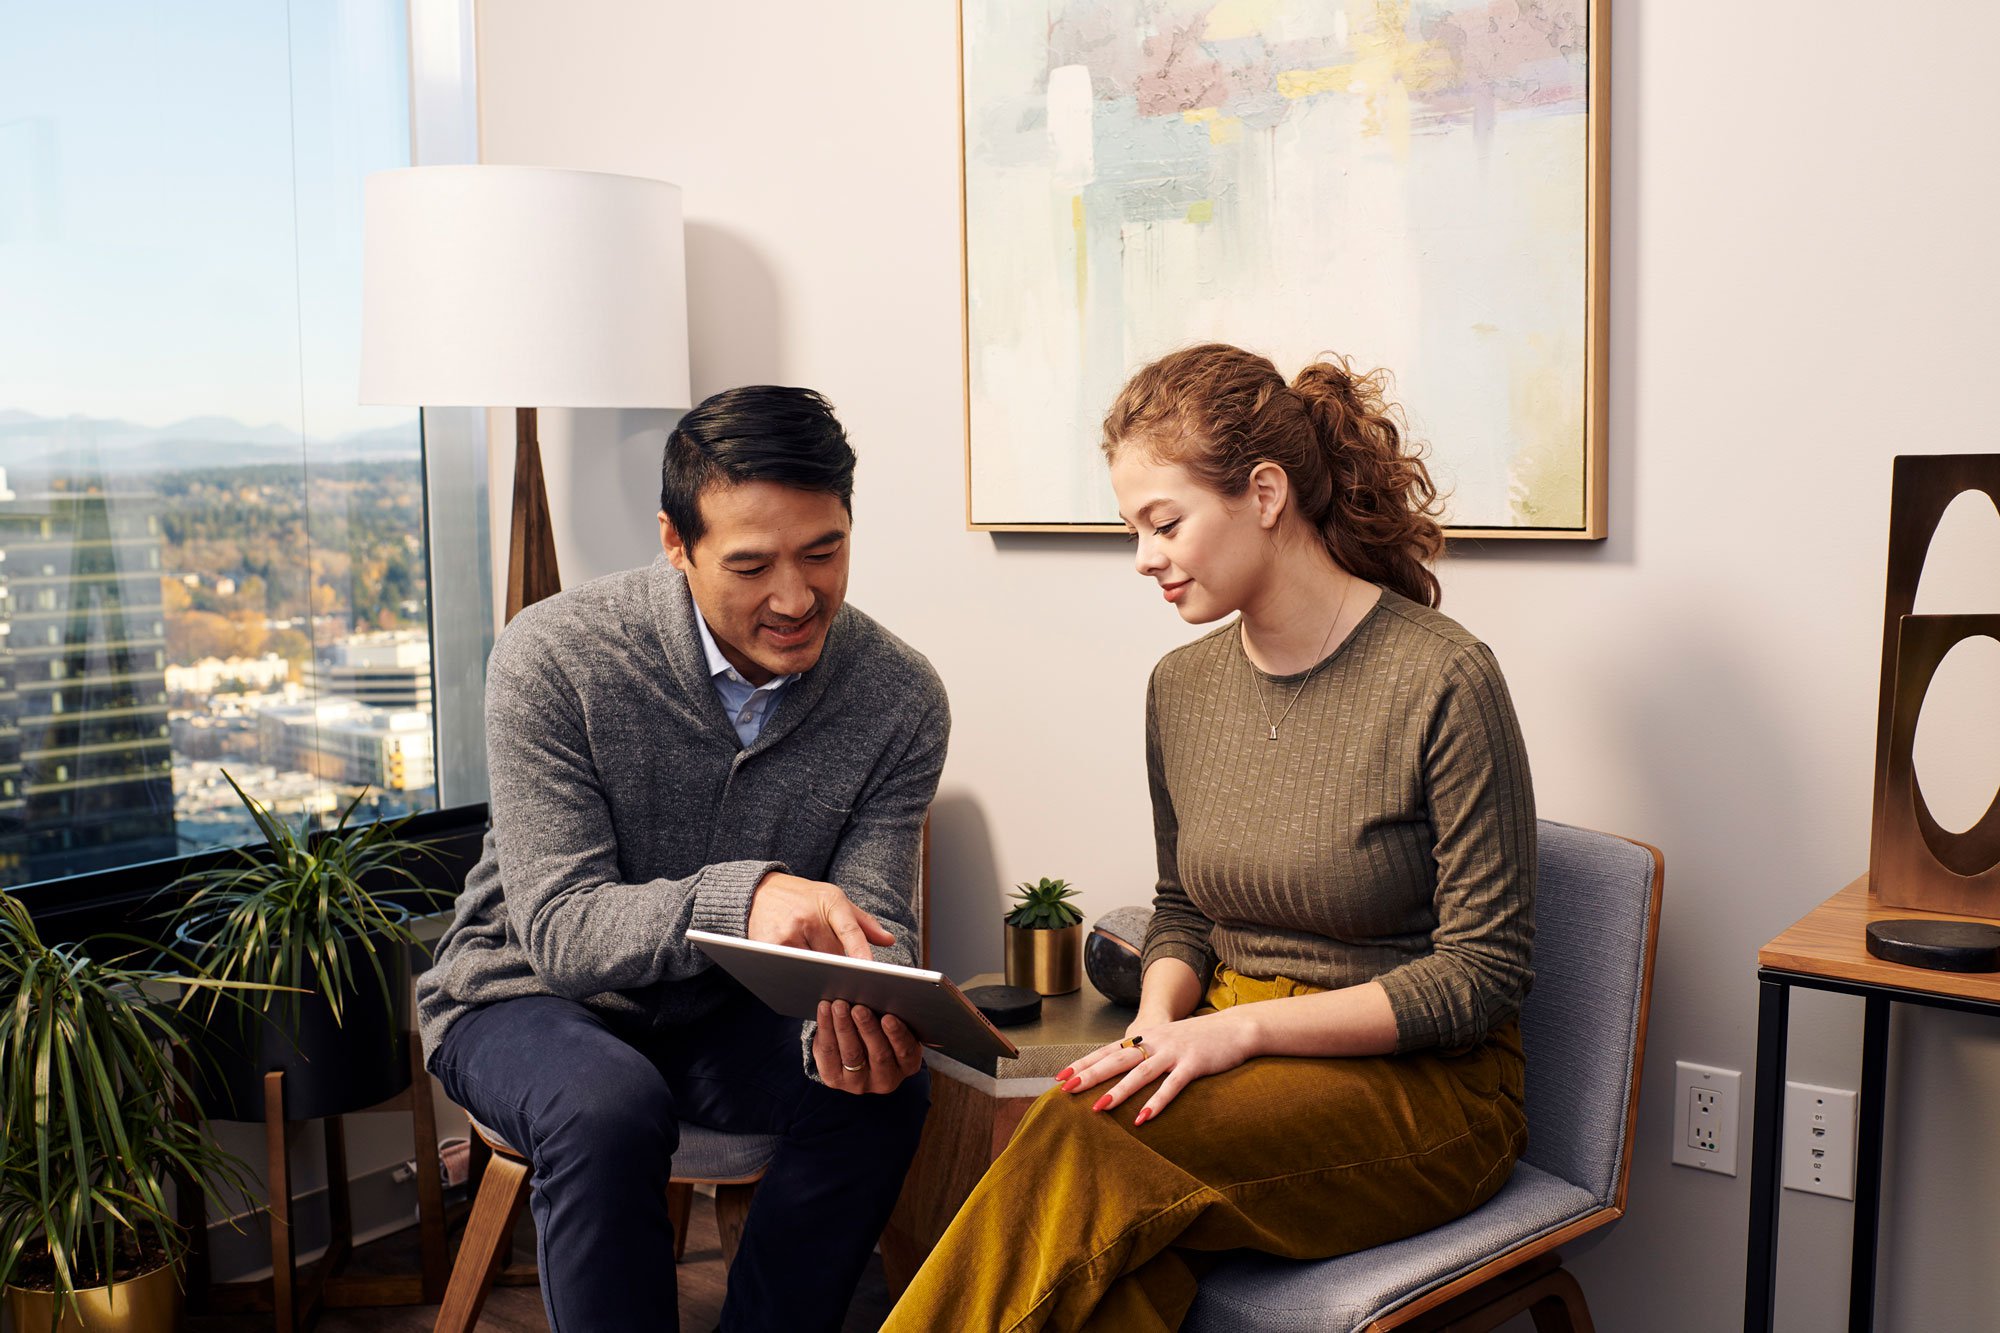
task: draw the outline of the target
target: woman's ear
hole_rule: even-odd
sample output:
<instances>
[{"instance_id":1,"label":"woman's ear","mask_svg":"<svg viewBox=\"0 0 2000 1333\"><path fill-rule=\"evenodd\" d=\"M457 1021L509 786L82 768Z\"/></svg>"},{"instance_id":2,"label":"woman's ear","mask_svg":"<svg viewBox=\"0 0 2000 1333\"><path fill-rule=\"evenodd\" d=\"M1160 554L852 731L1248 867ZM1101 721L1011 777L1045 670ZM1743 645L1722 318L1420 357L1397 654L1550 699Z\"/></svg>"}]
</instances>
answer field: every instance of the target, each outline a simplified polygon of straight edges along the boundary
<instances>
[{"instance_id":1,"label":"woman's ear","mask_svg":"<svg viewBox=\"0 0 2000 1333\"><path fill-rule=\"evenodd\" d=\"M1248 491L1256 510L1260 527L1268 530L1276 527L1289 503L1289 477L1282 467L1267 460L1257 464L1250 475Z\"/></svg>"}]
</instances>

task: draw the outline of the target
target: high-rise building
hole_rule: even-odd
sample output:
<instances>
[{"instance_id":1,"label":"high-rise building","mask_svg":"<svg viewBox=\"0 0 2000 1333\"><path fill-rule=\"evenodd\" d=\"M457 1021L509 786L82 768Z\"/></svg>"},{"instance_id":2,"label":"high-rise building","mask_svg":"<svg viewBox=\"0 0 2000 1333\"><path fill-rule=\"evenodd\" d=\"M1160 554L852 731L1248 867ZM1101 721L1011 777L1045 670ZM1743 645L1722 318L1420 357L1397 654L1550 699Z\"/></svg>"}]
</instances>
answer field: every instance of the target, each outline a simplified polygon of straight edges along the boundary
<instances>
[{"instance_id":1,"label":"high-rise building","mask_svg":"<svg viewBox=\"0 0 2000 1333\"><path fill-rule=\"evenodd\" d=\"M13 737L0 727L0 807L4 807L9 753L18 740L21 862L6 873L12 882L58 877L168 856L176 852L165 671L165 629L160 582L162 535L157 503L145 492L84 490L15 495L0 487L0 544L6 579L5 690L0 690L0 708L10 708Z\"/></svg>"},{"instance_id":2,"label":"high-rise building","mask_svg":"<svg viewBox=\"0 0 2000 1333\"><path fill-rule=\"evenodd\" d=\"M313 701L258 708L260 759L280 771L305 772L338 783L369 786L381 791L401 792L423 790L435 782L432 718L428 711L372 708L351 699L322 697Z\"/></svg>"},{"instance_id":3,"label":"high-rise building","mask_svg":"<svg viewBox=\"0 0 2000 1333\"><path fill-rule=\"evenodd\" d=\"M26 854L18 694L13 685L14 667L6 647L11 624L11 605L5 578L5 550L0 547L0 884L20 883L26 879L25 860ZM15 498L6 483L4 469L0 469L0 505Z\"/></svg>"},{"instance_id":4,"label":"high-rise building","mask_svg":"<svg viewBox=\"0 0 2000 1333\"><path fill-rule=\"evenodd\" d=\"M331 660L315 667L314 685L319 695L349 698L376 708L432 711L431 651L427 634L422 630L385 632L357 635L332 646Z\"/></svg>"}]
</instances>

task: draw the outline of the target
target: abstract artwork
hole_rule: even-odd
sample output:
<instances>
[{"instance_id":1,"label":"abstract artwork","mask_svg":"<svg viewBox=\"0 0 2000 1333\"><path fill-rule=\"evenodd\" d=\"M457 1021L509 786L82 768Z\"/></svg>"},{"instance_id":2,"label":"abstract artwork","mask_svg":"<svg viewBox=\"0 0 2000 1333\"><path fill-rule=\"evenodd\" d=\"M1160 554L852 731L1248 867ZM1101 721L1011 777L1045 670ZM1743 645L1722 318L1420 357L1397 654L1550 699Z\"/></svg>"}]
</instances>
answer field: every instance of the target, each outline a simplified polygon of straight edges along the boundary
<instances>
[{"instance_id":1,"label":"abstract artwork","mask_svg":"<svg viewBox=\"0 0 2000 1333\"><path fill-rule=\"evenodd\" d=\"M1322 351L1390 370L1413 435L1426 443L1454 533L1583 537L1603 536L1605 33L1600 0L963 0L961 12L969 525L986 530L1102 530L1118 519L1098 447L1099 422L1123 380L1142 364L1180 345L1225 340L1268 355L1288 377Z\"/></svg>"}]
</instances>

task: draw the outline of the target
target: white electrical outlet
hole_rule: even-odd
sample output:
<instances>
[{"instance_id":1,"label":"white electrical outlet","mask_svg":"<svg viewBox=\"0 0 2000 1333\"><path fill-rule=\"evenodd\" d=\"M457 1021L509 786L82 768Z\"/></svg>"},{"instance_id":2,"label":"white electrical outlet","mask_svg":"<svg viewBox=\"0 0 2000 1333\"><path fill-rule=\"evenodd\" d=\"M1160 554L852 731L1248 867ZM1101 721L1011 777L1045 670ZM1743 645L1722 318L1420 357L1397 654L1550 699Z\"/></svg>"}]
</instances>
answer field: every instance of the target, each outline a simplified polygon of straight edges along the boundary
<instances>
[{"instance_id":1,"label":"white electrical outlet","mask_svg":"<svg viewBox=\"0 0 2000 1333\"><path fill-rule=\"evenodd\" d=\"M1676 1064L1674 1137L1672 1157L1673 1163L1732 1176L1737 1174L1737 1138L1741 1072L1681 1061Z\"/></svg>"},{"instance_id":2,"label":"white electrical outlet","mask_svg":"<svg viewBox=\"0 0 2000 1333\"><path fill-rule=\"evenodd\" d=\"M1782 1182L1785 1188L1851 1200L1853 1196L1856 1161L1856 1092L1788 1081L1786 1088L1782 1158Z\"/></svg>"}]
</instances>

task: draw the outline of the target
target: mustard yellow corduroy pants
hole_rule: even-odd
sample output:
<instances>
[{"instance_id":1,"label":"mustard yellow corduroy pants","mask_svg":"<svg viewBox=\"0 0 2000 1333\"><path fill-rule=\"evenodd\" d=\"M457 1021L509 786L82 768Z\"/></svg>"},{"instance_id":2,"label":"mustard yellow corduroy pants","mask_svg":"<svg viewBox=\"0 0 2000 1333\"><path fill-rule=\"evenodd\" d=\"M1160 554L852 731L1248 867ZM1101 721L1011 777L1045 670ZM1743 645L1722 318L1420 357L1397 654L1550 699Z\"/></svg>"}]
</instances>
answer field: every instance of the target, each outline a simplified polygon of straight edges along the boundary
<instances>
[{"instance_id":1,"label":"mustard yellow corduroy pants","mask_svg":"<svg viewBox=\"0 0 2000 1333\"><path fill-rule=\"evenodd\" d=\"M1074 1096L1054 1089L1040 1098L965 1204L884 1325L885 1333L1013 1333L1017 1330L1177 1330L1194 1298L1197 1279L1218 1251L1248 1248L1297 1259L1332 1257L1416 1234L1467 1213L1500 1189L1527 1143L1519 1026L1511 1022L1471 1049L1347 1059L1263 1057L1189 1085L1162 1114L1137 1131L1131 1125L1145 1095L1103 1114L1089 1110L1100 1090ZM1207 997L1213 1009L1313 991L1286 979L1257 980L1220 969Z\"/></svg>"}]
</instances>

